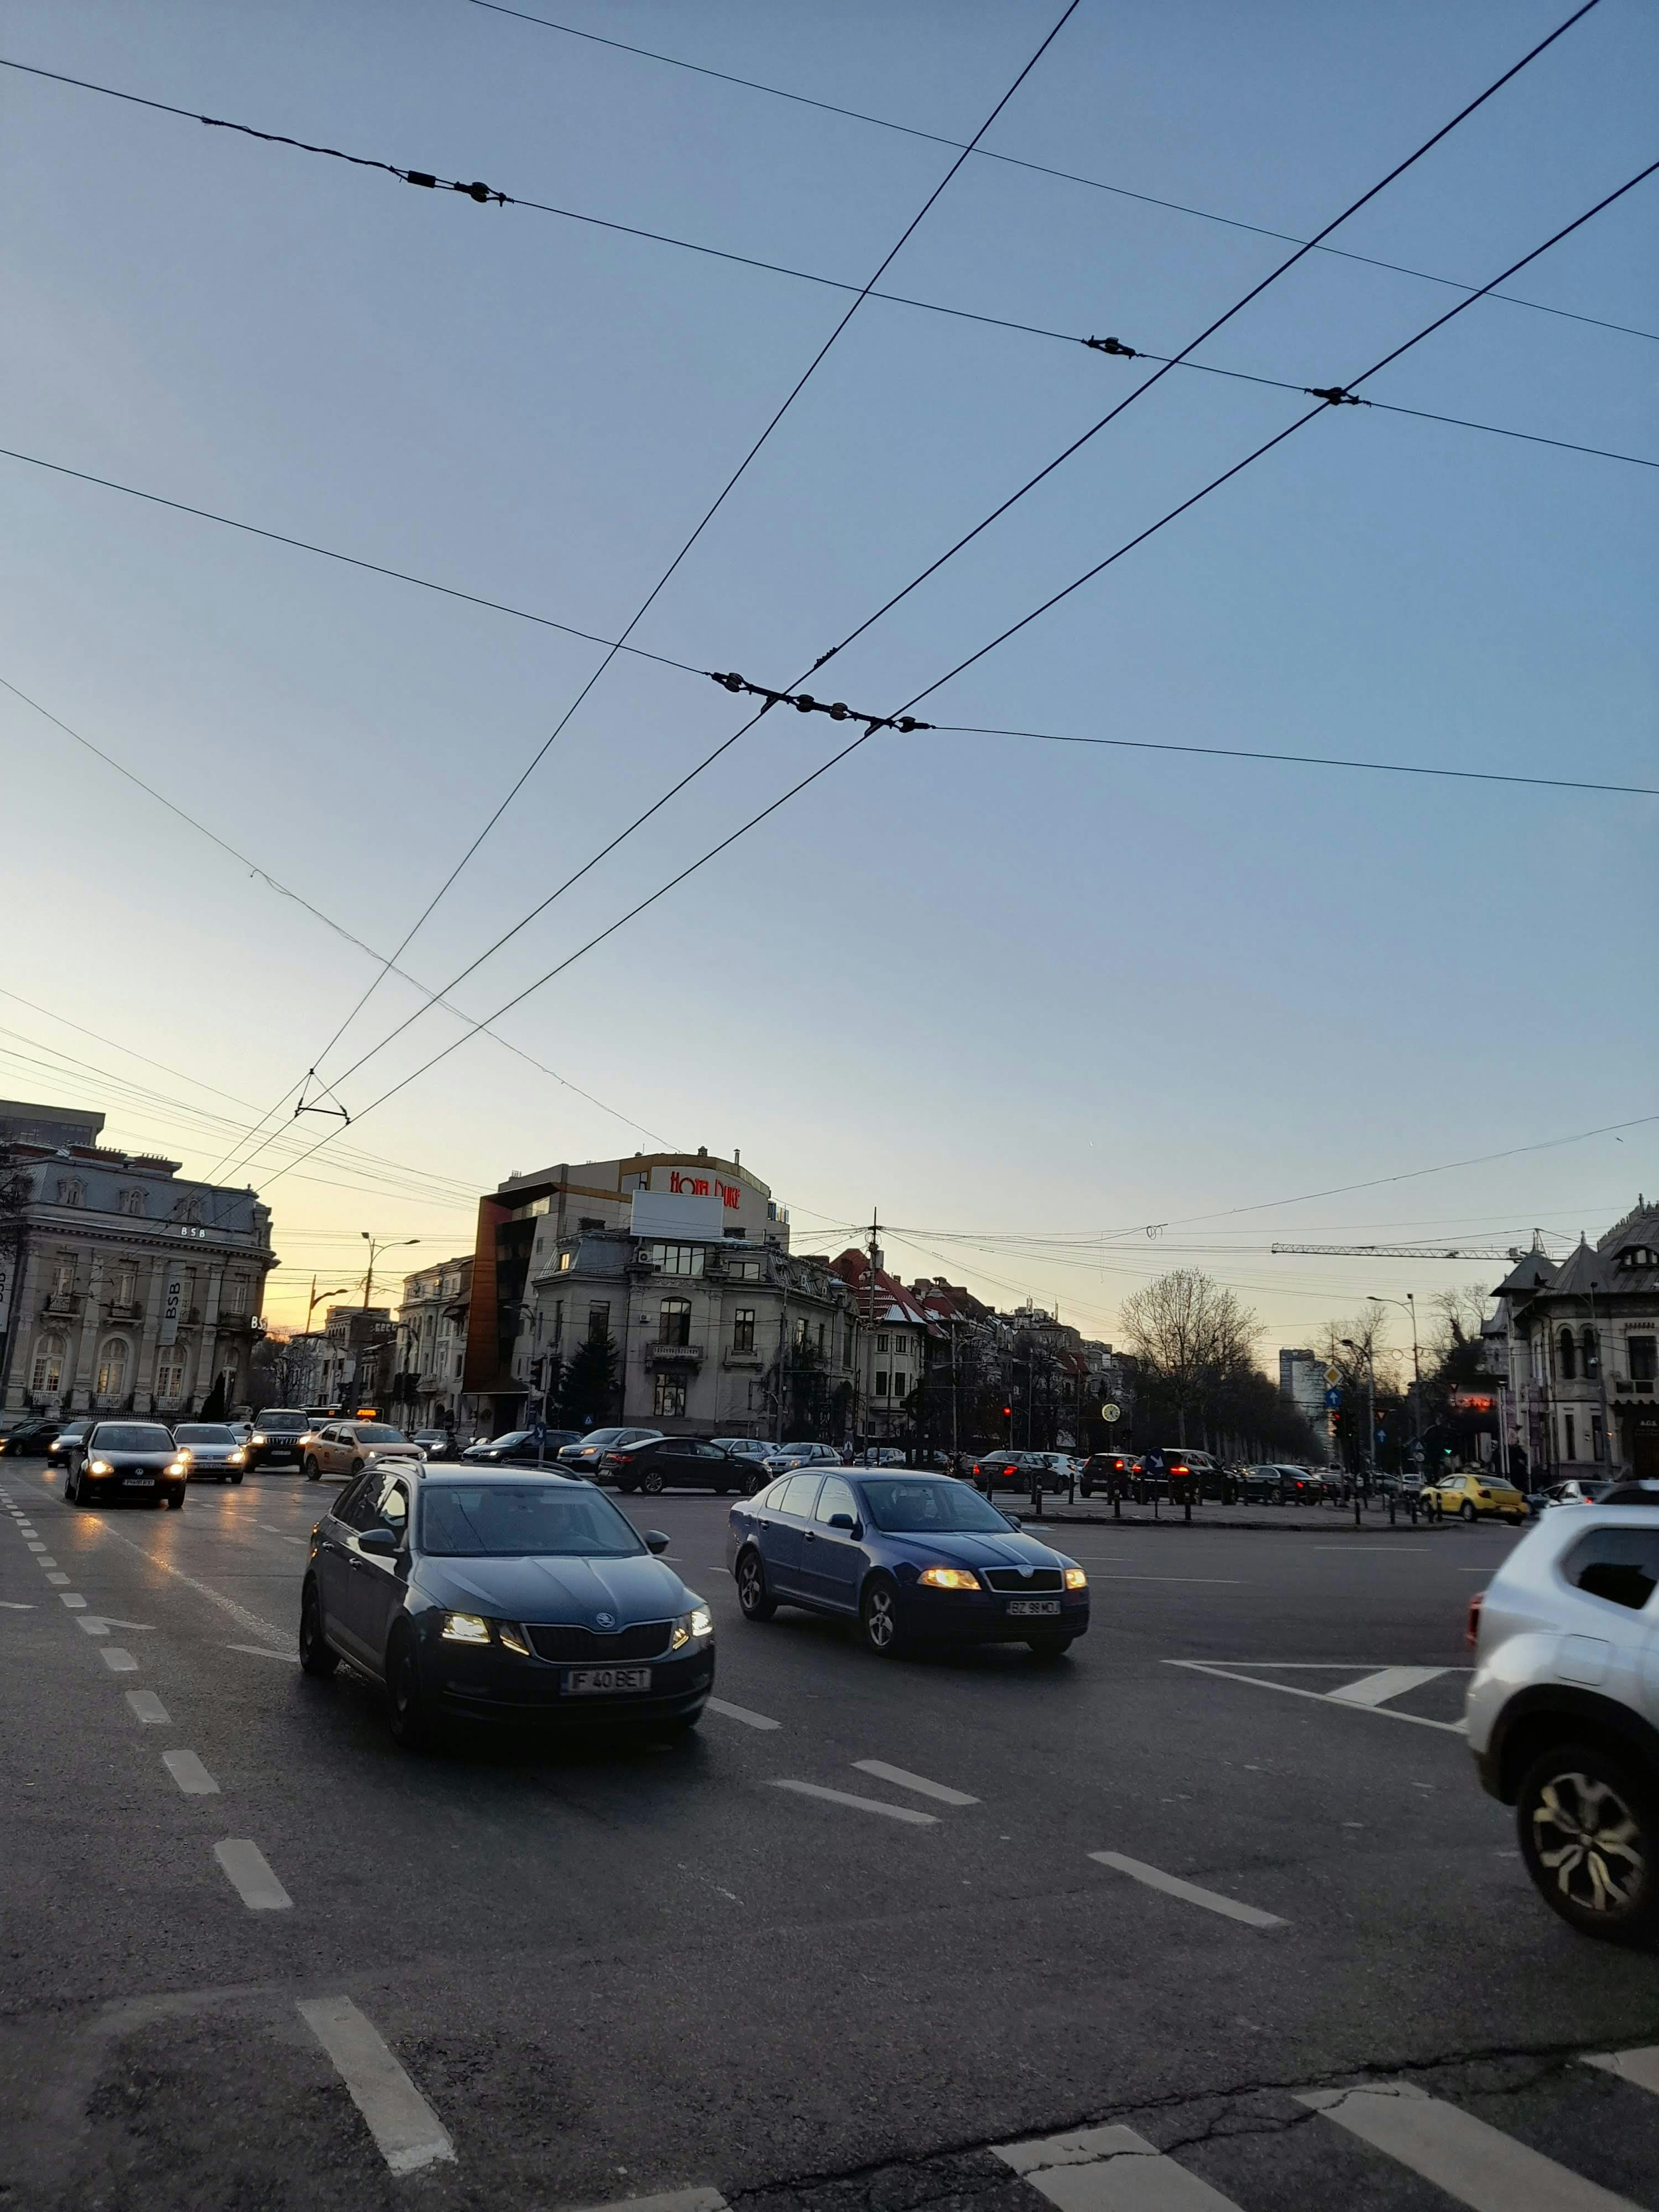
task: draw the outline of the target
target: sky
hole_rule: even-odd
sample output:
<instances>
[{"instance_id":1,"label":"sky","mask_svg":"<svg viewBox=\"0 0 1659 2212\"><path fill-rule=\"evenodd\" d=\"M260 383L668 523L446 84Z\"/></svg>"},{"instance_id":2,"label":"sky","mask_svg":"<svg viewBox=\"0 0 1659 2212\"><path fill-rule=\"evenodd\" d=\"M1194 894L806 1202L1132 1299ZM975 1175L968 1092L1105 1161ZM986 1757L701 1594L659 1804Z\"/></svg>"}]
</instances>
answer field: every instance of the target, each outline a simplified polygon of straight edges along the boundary
<instances>
[{"instance_id":1,"label":"sky","mask_svg":"<svg viewBox=\"0 0 1659 2212\"><path fill-rule=\"evenodd\" d=\"M795 1249L836 1250L878 1208L890 1267L1047 1305L1110 1341L1122 1297L1170 1265L1204 1266L1257 1309L1270 1354L1361 1304L1501 1273L1488 1264L1274 1257L1273 1241L1565 1244L1659 1189L1652 988L1659 799L961 733L961 725L1655 787L1654 468L1346 406L1319 418L925 701L933 732L883 732L430 1071L467 1025L394 976L331 1038L601 663L595 644L0 457L0 790L7 825L0 1091L104 1109L109 1140L258 1188L276 1216L273 1319L362 1274L363 1237L421 1240L391 1267L471 1249L477 1195L514 1171L646 1148L736 1149L791 1210ZM489 204L8 70L0 71L5 446L615 639L833 331L853 295L521 207ZM707 670L785 688L1127 393L1146 370L1077 340L1176 353L1292 249L1340 211L1568 14L1568 5L1081 4L988 131L932 205L884 281L912 297L1060 333L1053 337L866 300L632 635L679 667L619 657L593 686L399 963L440 991L749 716ZM937 187L974 135L1054 25L1060 2L531 0L561 23L911 126L901 133L459 1L13 0L0 53L183 108L862 286ZM819 695L888 714L1305 411L1301 389L1356 375L1479 286L1654 160L1659 20L1637 0L1605 0L1331 241L1422 275L1312 253L1198 352L1295 391L1177 369L811 680ZM1656 178L1515 279L1529 307L1483 300L1364 387L1377 400L1658 460ZM469 1023L501 1008L839 750L848 726L779 708L453 990ZM292 1113L311 1066L354 1117Z\"/></svg>"}]
</instances>

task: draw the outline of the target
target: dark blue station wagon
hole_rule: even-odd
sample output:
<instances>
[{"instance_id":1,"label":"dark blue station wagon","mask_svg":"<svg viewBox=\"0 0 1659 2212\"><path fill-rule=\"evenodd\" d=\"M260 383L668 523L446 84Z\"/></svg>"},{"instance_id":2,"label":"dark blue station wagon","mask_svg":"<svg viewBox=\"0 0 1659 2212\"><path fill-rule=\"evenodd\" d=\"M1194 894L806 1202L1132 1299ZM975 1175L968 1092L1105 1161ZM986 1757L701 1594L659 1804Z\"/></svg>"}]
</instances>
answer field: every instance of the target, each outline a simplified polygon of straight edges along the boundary
<instances>
[{"instance_id":1,"label":"dark blue station wagon","mask_svg":"<svg viewBox=\"0 0 1659 2212\"><path fill-rule=\"evenodd\" d=\"M731 1510L728 1560L745 1620L765 1622L781 1602L854 1620L866 1648L886 1658L920 1645L1022 1641L1042 1658L1058 1658L1089 1626L1087 1575L1075 1562L1022 1531L1018 1523L960 1481L925 1473L803 1470L783 1477Z\"/></svg>"}]
</instances>

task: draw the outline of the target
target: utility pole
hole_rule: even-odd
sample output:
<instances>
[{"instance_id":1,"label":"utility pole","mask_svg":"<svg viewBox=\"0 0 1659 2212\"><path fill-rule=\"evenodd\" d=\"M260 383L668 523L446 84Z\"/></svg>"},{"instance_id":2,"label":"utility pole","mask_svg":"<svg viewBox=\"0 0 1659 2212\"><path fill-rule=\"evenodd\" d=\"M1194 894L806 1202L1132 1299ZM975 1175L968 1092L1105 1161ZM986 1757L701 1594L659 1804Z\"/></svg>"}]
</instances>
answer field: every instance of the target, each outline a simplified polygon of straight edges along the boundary
<instances>
[{"instance_id":1,"label":"utility pole","mask_svg":"<svg viewBox=\"0 0 1659 2212\"><path fill-rule=\"evenodd\" d=\"M881 1255L878 1243L878 1209L873 1209L869 1237L867 1277L866 1377L865 1435L867 1455L873 1421L876 1292L876 1275Z\"/></svg>"}]
</instances>

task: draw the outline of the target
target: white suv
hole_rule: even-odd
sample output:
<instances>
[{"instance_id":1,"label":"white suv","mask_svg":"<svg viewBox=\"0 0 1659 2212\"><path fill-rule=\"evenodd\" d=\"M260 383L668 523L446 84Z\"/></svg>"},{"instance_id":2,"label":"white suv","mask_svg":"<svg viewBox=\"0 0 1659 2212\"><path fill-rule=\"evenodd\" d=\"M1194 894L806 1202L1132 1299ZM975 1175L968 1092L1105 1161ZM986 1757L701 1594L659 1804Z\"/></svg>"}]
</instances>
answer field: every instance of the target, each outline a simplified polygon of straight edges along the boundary
<instances>
[{"instance_id":1,"label":"white suv","mask_svg":"<svg viewBox=\"0 0 1659 2212\"><path fill-rule=\"evenodd\" d=\"M1477 1662L1468 1696L1466 1729L1484 1788L1516 1809L1520 1848L1534 1883L1547 1903L1581 1933L1634 1944L1659 1939L1659 1486L1626 1484L1598 1504L1547 1513L1510 1554L1470 1613Z\"/></svg>"}]
</instances>

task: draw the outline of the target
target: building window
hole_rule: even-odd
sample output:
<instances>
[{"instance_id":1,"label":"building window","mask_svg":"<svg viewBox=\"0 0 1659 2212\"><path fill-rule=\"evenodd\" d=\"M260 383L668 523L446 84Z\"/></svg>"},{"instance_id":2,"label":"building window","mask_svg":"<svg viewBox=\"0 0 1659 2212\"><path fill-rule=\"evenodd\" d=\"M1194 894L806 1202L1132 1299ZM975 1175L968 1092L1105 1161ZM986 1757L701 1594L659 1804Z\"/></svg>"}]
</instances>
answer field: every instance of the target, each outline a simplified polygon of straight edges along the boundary
<instances>
[{"instance_id":1,"label":"building window","mask_svg":"<svg viewBox=\"0 0 1659 2212\"><path fill-rule=\"evenodd\" d=\"M610 1337L610 1302L591 1304L588 1311L587 1339L591 1342L602 1342Z\"/></svg>"},{"instance_id":2,"label":"building window","mask_svg":"<svg viewBox=\"0 0 1659 2212\"><path fill-rule=\"evenodd\" d=\"M175 1401L183 1395L185 1382L185 1347L176 1344L161 1349L158 1352L155 1387L157 1396L165 1401Z\"/></svg>"},{"instance_id":3,"label":"building window","mask_svg":"<svg viewBox=\"0 0 1659 2212\"><path fill-rule=\"evenodd\" d=\"M877 1352L885 1354L890 1351L890 1334L884 1333L877 1334L875 1346Z\"/></svg>"},{"instance_id":4,"label":"building window","mask_svg":"<svg viewBox=\"0 0 1659 2212\"><path fill-rule=\"evenodd\" d=\"M659 1370L654 1376L653 1415L657 1418L684 1419L686 1412L687 1382L684 1374Z\"/></svg>"},{"instance_id":5,"label":"building window","mask_svg":"<svg viewBox=\"0 0 1659 2212\"><path fill-rule=\"evenodd\" d=\"M555 1300L550 1343L556 1351L562 1346L564 1328L564 1303L562 1299Z\"/></svg>"},{"instance_id":6,"label":"building window","mask_svg":"<svg viewBox=\"0 0 1659 2212\"><path fill-rule=\"evenodd\" d=\"M602 1231L606 1224L601 1218L580 1218L579 1222L579 1229L583 1232L592 1232Z\"/></svg>"},{"instance_id":7,"label":"building window","mask_svg":"<svg viewBox=\"0 0 1659 2212\"><path fill-rule=\"evenodd\" d=\"M1622 1270L1628 1271L1659 1269L1659 1253L1646 1246L1638 1245L1627 1248L1619 1255L1618 1266Z\"/></svg>"},{"instance_id":8,"label":"building window","mask_svg":"<svg viewBox=\"0 0 1659 2212\"><path fill-rule=\"evenodd\" d=\"M120 1192L118 1200L118 1211L124 1214L133 1216L143 1216L146 1206L146 1194L143 1188L131 1188Z\"/></svg>"},{"instance_id":9,"label":"building window","mask_svg":"<svg viewBox=\"0 0 1659 2212\"><path fill-rule=\"evenodd\" d=\"M73 1295L76 1273L76 1261L72 1256L60 1255L54 1263L52 1274L51 1295L54 1300L66 1298Z\"/></svg>"},{"instance_id":10,"label":"building window","mask_svg":"<svg viewBox=\"0 0 1659 2212\"><path fill-rule=\"evenodd\" d=\"M879 1398L886 1398L889 1395L889 1377L886 1370L877 1370L874 1380L874 1395Z\"/></svg>"},{"instance_id":11,"label":"building window","mask_svg":"<svg viewBox=\"0 0 1659 2212\"><path fill-rule=\"evenodd\" d=\"M739 1308L735 1310L732 1343L734 1351L750 1352L754 1349L757 1315L757 1310L752 1308Z\"/></svg>"},{"instance_id":12,"label":"building window","mask_svg":"<svg viewBox=\"0 0 1659 2212\"><path fill-rule=\"evenodd\" d=\"M820 1361L824 1358L826 1352L826 1324L819 1322L817 1328L817 1349Z\"/></svg>"},{"instance_id":13,"label":"building window","mask_svg":"<svg viewBox=\"0 0 1659 2212\"><path fill-rule=\"evenodd\" d=\"M908 1376L902 1371L895 1371L892 1379L892 1395L896 1399L902 1399L908 1393Z\"/></svg>"},{"instance_id":14,"label":"building window","mask_svg":"<svg viewBox=\"0 0 1659 2212\"><path fill-rule=\"evenodd\" d=\"M663 1299L659 1306L659 1341L662 1346L689 1346L691 1308L690 1300L678 1297Z\"/></svg>"},{"instance_id":15,"label":"building window","mask_svg":"<svg viewBox=\"0 0 1659 2212\"><path fill-rule=\"evenodd\" d=\"M1659 1374L1659 1364L1656 1360L1656 1341L1655 1336L1632 1336L1627 1340L1627 1352L1630 1378L1634 1381L1654 1381Z\"/></svg>"},{"instance_id":16,"label":"building window","mask_svg":"<svg viewBox=\"0 0 1659 2212\"><path fill-rule=\"evenodd\" d=\"M112 1338L106 1340L100 1352L96 1372L95 1392L100 1398L119 1398L125 1392L129 1358L129 1346L124 1338Z\"/></svg>"},{"instance_id":17,"label":"building window","mask_svg":"<svg viewBox=\"0 0 1659 2212\"><path fill-rule=\"evenodd\" d=\"M1604 1462L1607 1456L1605 1432L1601 1416L1599 1413L1591 1414L1591 1438L1593 1460L1599 1463Z\"/></svg>"},{"instance_id":18,"label":"building window","mask_svg":"<svg viewBox=\"0 0 1659 2212\"><path fill-rule=\"evenodd\" d=\"M117 1304L125 1306L134 1303L136 1283L136 1268L131 1264L124 1264L116 1270L114 1297Z\"/></svg>"},{"instance_id":19,"label":"building window","mask_svg":"<svg viewBox=\"0 0 1659 2212\"><path fill-rule=\"evenodd\" d=\"M1570 1413L1564 1416L1565 1455L1567 1462L1571 1462L1577 1459L1576 1443L1576 1430L1574 1416Z\"/></svg>"},{"instance_id":20,"label":"building window","mask_svg":"<svg viewBox=\"0 0 1659 2212\"><path fill-rule=\"evenodd\" d=\"M1559 1331L1558 1349L1560 1379L1570 1381L1575 1379L1577 1375L1577 1358L1575 1340L1571 1328L1564 1327ZM1570 1448L1567 1455L1570 1459L1573 1455Z\"/></svg>"},{"instance_id":21,"label":"building window","mask_svg":"<svg viewBox=\"0 0 1659 2212\"><path fill-rule=\"evenodd\" d=\"M1596 1379L1600 1376L1599 1347L1596 1334L1593 1328L1586 1324L1582 1332L1583 1372L1586 1379Z\"/></svg>"},{"instance_id":22,"label":"building window","mask_svg":"<svg viewBox=\"0 0 1659 2212\"><path fill-rule=\"evenodd\" d=\"M703 1246L676 1243L653 1243L647 1248L647 1255L659 1273L676 1276L701 1276L704 1270L705 1251Z\"/></svg>"},{"instance_id":23,"label":"building window","mask_svg":"<svg viewBox=\"0 0 1659 2212\"><path fill-rule=\"evenodd\" d=\"M559 1255L558 1268L560 1272L568 1271L573 1265L574 1255L571 1249L562 1250Z\"/></svg>"},{"instance_id":24,"label":"building window","mask_svg":"<svg viewBox=\"0 0 1659 2212\"><path fill-rule=\"evenodd\" d=\"M64 1206L74 1208L82 1206L84 1198L84 1185L77 1180L68 1178L59 1178L57 1186L58 1202Z\"/></svg>"},{"instance_id":25,"label":"building window","mask_svg":"<svg viewBox=\"0 0 1659 2212\"><path fill-rule=\"evenodd\" d=\"M723 1264L723 1272L727 1279L743 1281L759 1281L761 1275L761 1263L758 1258L750 1257L739 1259L733 1258L726 1259Z\"/></svg>"},{"instance_id":26,"label":"building window","mask_svg":"<svg viewBox=\"0 0 1659 2212\"><path fill-rule=\"evenodd\" d=\"M33 1393L55 1395L61 1392L66 1354L65 1340L60 1334L52 1334L37 1340L31 1378L31 1389Z\"/></svg>"}]
</instances>

